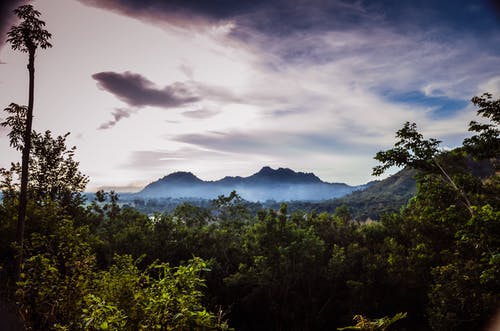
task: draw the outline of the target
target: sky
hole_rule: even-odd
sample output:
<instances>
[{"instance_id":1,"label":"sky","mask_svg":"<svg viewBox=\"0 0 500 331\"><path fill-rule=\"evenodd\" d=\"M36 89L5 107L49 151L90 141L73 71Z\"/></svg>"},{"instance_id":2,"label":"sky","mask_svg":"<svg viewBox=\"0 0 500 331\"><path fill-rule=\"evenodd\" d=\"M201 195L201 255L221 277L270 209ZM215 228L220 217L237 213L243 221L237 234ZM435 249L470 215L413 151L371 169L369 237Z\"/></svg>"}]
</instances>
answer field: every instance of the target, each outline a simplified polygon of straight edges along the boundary
<instances>
[{"instance_id":1,"label":"sky","mask_svg":"<svg viewBox=\"0 0 500 331\"><path fill-rule=\"evenodd\" d=\"M394 134L406 121L415 122L424 136L441 139L443 148L457 147L467 135L468 122L476 117L470 97L487 92L500 96L500 7L497 1L393 0L267 0L240 1L152 0L32 0L52 36L53 48L37 50L35 84L34 129L39 132L49 130L56 134L70 133L68 145L77 147L76 156L82 172L89 176L88 192L103 188L135 192L148 183L176 171L190 171L203 180L215 180L227 176L249 176L264 166L292 168L297 171L312 172L326 182L341 182L356 185L372 180L371 169L378 163L373 158L376 152L390 148L395 142ZM28 73L26 69L27 55L11 49L5 41L7 31L16 21L12 12L22 1L7 0L0 3L0 103L5 109L10 103L27 104ZM22 158L18 152L9 147L6 128L0 128L0 168Z\"/></svg>"}]
</instances>

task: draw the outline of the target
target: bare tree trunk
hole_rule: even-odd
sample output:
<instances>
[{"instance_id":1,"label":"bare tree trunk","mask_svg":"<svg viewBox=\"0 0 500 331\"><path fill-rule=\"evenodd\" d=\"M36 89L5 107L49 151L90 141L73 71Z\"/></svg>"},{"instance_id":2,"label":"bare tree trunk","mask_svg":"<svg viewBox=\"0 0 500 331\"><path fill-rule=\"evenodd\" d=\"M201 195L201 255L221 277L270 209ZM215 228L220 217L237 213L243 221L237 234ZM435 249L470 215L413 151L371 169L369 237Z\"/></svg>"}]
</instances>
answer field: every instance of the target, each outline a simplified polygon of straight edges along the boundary
<instances>
[{"instance_id":1,"label":"bare tree trunk","mask_svg":"<svg viewBox=\"0 0 500 331\"><path fill-rule=\"evenodd\" d=\"M19 281L23 265L24 245L24 234L26 214L27 204L28 172L29 166L29 158L31 146L31 138L33 114L34 94L34 75L35 67L34 69L35 49L29 49L29 62L27 67L29 72L29 97L26 122L26 126L24 136L24 143L22 153L22 165L21 182L19 204L17 230L16 237L18 252L16 269L16 276Z\"/></svg>"}]
</instances>

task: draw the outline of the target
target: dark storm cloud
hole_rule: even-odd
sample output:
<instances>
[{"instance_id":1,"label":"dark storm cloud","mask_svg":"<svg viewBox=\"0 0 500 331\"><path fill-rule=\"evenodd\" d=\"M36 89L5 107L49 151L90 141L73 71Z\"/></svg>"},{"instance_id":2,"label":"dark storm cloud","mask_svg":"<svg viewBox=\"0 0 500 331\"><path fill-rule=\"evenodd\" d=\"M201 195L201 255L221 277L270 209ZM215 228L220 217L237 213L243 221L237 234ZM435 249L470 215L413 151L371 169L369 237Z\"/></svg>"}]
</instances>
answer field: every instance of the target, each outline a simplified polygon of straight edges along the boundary
<instances>
[{"instance_id":1,"label":"dark storm cloud","mask_svg":"<svg viewBox=\"0 0 500 331\"><path fill-rule=\"evenodd\" d=\"M98 83L101 88L113 94L118 98L129 105L135 107L154 106L168 108L181 106L184 104L198 101L199 97L193 95L186 85L178 82L160 89L156 87L153 83L141 75L128 72L123 73L109 72L102 72L91 75Z\"/></svg>"},{"instance_id":2,"label":"dark storm cloud","mask_svg":"<svg viewBox=\"0 0 500 331\"><path fill-rule=\"evenodd\" d=\"M188 25L196 25L199 19L214 22L234 21L239 24L233 33L240 38L249 37L246 27L273 34L285 34L295 30L320 29L350 25L361 24L368 14L358 2L339 0L326 1L322 0L276 0L272 1L260 0L246 0L238 1L226 0L198 1L174 0L170 1L156 0L143 1L123 0L79 0L87 5L102 8L144 20L165 21L175 24Z\"/></svg>"},{"instance_id":3,"label":"dark storm cloud","mask_svg":"<svg viewBox=\"0 0 500 331\"><path fill-rule=\"evenodd\" d=\"M78 0L88 5L102 8L147 21L162 21L186 26L195 25L201 19L216 22L232 21L237 23L231 34L239 38L253 40L252 31L256 30L268 35L284 36L299 32L312 31L340 30L366 28L387 24L411 31L416 27L426 29L431 25L438 24L466 30L474 30L478 32L486 28L498 27L498 7L498 0L477 0L449 1L424 0L420 1L404 0L386 0L368 1L332 0L328 1L320 0L245 0L239 1L223 0L203 1L189 0L149 0L145 1L123 0Z\"/></svg>"},{"instance_id":4,"label":"dark storm cloud","mask_svg":"<svg viewBox=\"0 0 500 331\"><path fill-rule=\"evenodd\" d=\"M7 33L12 25L16 24L17 18L13 12L14 9L25 2L20 0L2 0L0 3L0 49L3 45L7 38Z\"/></svg>"},{"instance_id":5,"label":"dark storm cloud","mask_svg":"<svg viewBox=\"0 0 500 331\"><path fill-rule=\"evenodd\" d=\"M78 0L88 5L102 8L123 13L132 16L156 18L163 17L169 17L173 15L194 15L198 14L215 20L232 18L232 17L253 11L267 2L266 0L243 0L239 1L227 0L198 1L194 0L171 0L167 1L161 0L148 0L144 1L126 0Z\"/></svg>"}]
</instances>

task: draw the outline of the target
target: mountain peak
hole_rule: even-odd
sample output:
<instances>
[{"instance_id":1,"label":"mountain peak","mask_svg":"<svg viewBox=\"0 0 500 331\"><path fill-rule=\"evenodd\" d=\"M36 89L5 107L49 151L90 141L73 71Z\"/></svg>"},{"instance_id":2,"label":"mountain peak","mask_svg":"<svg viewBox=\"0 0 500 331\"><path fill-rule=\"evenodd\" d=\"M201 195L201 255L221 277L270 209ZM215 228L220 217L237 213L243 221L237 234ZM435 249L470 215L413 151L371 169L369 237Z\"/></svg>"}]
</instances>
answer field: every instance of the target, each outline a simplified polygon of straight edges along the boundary
<instances>
[{"instance_id":1,"label":"mountain peak","mask_svg":"<svg viewBox=\"0 0 500 331\"><path fill-rule=\"evenodd\" d=\"M186 187L194 187L200 184L205 183L200 179L190 172L179 171L170 174L147 185L141 192L146 194L153 195L157 195L161 196L163 191L165 191L165 188Z\"/></svg>"},{"instance_id":2,"label":"mountain peak","mask_svg":"<svg viewBox=\"0 0 500 331\"><path fill-rule=\"evenodd\" d=\"M260 171L255 174L258 175L267 175L286 174L292 174L296 173L292 170L287 168L282 168L274 169L268 166L264 166Z\"/></svg>"},{"instance_id":3,"label":"mountain peak","mask_svg":"<svg viewBox=\"0 0 500 331\"><path fill-rule=\"evenodd\" d=\"M249 177L256 181L274 181L282 183L293 183L297 184L300 183L304 184L311 183L319 183L323 182L316 176L312 173L295 172L291 169L287 168L281 168L273 169L268 166L264 166L260 171L253 175Z\"/></svg>"},{"instance_id":4,"label":"mountain peak","mask_svg":"<svg viewBox=\"0 0 500 331\"><path fill-rule=\"evenodd\" d=\"M261 174L269 173L274 171L271 167L267 166L263 166L265 167L262 167L260 171L257 173L263 173Z\"/></svg>"},{"instance_id":5,"label":"mountain peak","mask_svg":"<svg viewBox=\"0 0 500 331\"><path fill-rule=\"evenodd\" d=\"M162 182L177 182L175 183L184 182L202 182L202 180L195 176L193 173L189 172L182 171L178 171L170 174L166 176L161 179Z\"/></svg>"}]
</instances>

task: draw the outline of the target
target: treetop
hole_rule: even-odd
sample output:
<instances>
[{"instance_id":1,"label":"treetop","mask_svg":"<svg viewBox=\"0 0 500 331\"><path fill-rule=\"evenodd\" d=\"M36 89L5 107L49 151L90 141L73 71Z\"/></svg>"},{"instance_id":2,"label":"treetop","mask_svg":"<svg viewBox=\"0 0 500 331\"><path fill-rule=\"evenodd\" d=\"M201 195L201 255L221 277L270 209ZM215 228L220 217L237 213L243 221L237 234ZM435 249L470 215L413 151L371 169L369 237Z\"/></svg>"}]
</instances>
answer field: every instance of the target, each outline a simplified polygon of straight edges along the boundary
<instances>
[{"instance_id":1,"label":"treetop","mask_svg":"<svg viewBox=\"0 0 500 331\"><path fill-rule=\"evenodd\" d=\"M52 47L52 45L48 40L53 36L48 31L44 29L45 22L39 19L40 12L34 9L33 5L23 5L14 10L14 12L22 22L16 26L12 26L7 34L8 36L7 42L11 43L13 50L19 50L23 52L34 52L38 46L44 49Z\"/></svg>"}]
</instances>

